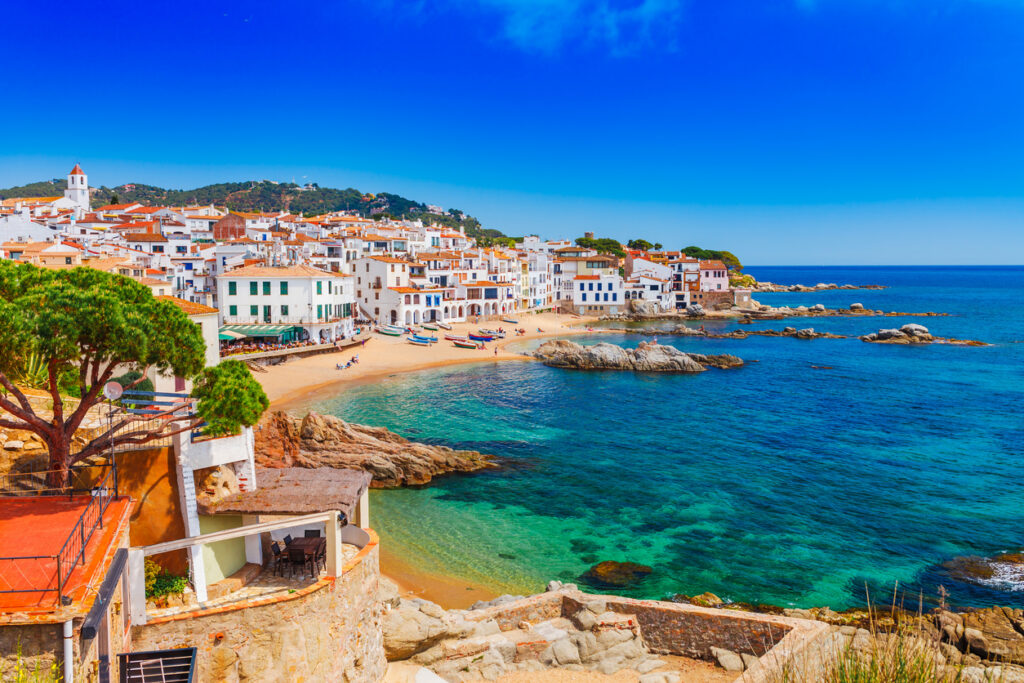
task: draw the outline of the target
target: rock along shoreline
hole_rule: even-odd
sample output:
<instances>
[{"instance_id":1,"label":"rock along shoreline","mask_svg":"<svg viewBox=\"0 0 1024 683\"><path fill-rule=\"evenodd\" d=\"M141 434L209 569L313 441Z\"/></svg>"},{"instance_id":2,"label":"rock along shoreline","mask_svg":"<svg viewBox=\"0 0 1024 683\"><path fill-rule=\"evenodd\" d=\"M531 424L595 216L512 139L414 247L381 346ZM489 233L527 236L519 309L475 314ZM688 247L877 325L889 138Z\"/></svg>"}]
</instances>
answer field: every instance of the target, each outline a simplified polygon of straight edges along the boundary
<instances>
[{"instance_id":1,"label":"rock along shoreline","mask_svg":"<svg viewBox=\"0 0 1024 683\"><path fill-rule=\"evenodd\" d=\"M492 456L469 450L458 450L443 446L431 445L411 441L385 428L350 423L333 416L311 412L301 418L292 416L282 411L276 411L266 415L255 430L255 457L257 466L271 468L296 467L327 467L363 470L373 475L371 488L390 488L428 484L436 476L456 472L470 472L499 467Z\"/></svg>"}]
</instances>

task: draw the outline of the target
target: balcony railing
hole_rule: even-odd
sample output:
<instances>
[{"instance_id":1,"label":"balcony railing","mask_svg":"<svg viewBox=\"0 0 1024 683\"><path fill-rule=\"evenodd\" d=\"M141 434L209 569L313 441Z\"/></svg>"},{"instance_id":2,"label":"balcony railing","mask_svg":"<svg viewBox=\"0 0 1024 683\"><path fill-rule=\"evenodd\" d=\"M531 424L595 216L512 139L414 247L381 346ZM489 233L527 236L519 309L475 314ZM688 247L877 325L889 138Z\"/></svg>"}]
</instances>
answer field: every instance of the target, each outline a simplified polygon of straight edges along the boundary
<instances>
[{"instance_id":1,"label":"balcony railing","mask_svg":"<svg viewBox=\"0 0 1024 683\"><path fill-rule=\"evenodd\" d=\"M89 489L90 498L60 549L53 555L29 555L0 557L0 594L21 593L43 593L56 592L58 599L64 599L64 589L72 573L77 566L85 564L87 547L96 529L103 527L103 516L116 494L112 487L115 480L114 469L112 465L99 482Z\"/></svg>"}]
</instances>

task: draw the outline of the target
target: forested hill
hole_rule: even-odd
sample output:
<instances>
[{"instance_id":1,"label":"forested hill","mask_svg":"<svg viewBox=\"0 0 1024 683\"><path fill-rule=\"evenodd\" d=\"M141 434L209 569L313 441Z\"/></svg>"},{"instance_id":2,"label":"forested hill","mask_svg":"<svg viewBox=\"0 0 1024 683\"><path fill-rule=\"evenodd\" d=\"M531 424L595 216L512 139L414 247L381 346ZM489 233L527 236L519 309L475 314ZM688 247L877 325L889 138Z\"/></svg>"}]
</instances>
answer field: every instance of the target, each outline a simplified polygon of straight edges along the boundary
<instances>
[{"instance_id":1,"label":"forested hill","mask_svg":"<svg viewBox=\"0 0 1024 683\"><path fill-rule=\"evenodd\" d=\"M111 188L92 188L92 207L96 208L107 204L136 202L145 205L215 205L237 211L284 211L307 216L342 210L357 211L361 216L386 215L397 218L416 219L457 229L464 227L467 235L486 243L506 237L498 229L484 229L477 219L454 208L441 215L429 213L425 204L390 193L367 194L353 188L344 189L324 188L314 184L303 186L292 183L277 183L265 180L214 184L190 190L173 190L141 184L127 184ZM0 198L63 195L67 180L55 179L0 190Z\"/></svg>"}]
</instances>

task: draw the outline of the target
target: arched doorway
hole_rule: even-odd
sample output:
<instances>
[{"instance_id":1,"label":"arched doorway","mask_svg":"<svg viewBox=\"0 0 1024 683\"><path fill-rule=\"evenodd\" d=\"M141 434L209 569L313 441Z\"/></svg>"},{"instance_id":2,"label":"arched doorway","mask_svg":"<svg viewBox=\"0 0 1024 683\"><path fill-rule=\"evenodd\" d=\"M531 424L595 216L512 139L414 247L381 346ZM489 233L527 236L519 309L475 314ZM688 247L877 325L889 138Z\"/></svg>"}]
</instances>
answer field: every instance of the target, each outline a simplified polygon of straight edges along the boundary
<instances>
[{"instance_id":1,"label":"arched doorway","mask_svg":"<svg viewBox=\"0 0 1024 683\"><path fill-rule=\"evenodd\" d=\"M407 325L412 323L412 312L408 310L406 310L405 315L405 322Z\"/></svg>"}]
</instances>

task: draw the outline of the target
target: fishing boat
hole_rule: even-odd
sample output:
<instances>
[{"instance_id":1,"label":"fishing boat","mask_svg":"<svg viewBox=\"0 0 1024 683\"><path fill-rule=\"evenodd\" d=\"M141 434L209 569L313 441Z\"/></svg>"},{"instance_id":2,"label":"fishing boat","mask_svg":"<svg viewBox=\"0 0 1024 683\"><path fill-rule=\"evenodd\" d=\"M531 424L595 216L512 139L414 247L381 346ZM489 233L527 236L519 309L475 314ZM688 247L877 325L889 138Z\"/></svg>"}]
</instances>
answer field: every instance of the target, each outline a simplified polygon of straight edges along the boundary
<instances>
[{"instance_id":1,"label":"fishing boat","mask_svg":"<svg viewBox=\"0 0 1024 683\"><path fill-rule=\"evenodd\" d=\"M389 336L401 336L404 332L401 330L397 330L393 328L389 327L379 327L376 331L381 334Z\"/></svg>"},{"instance_id":2,"label":"fishing boat","mask_svg":"<svg viewBox=\"0 0 1024 683\"><path fill-rule=\"evenodd\" d=\"M471 341L453 340L453 345L458 348L477 349L481 348L481 344L477 342Z\"/></svg>"},{"instance_id":3,"label":"fishing boat","mask_svg":"<svg viewBox=\"0 0 1024 683\"><path fill-rule=\"evenodd\" d=\"M505 338L505 333L499 330L483 329L479 329L478 332L481 335L486 335L497 338Z\"/></svg>"},{"instance_id":4,"label":"fishing boat","mask_svg":"<svg viewBox=\"0 0 1024 683\"><path fill-rule=\"evenodd\" d=\"M437 321L439 322L434 323L439 327L446 330L451 330L452 328L453 327L449 324L444 322Z\"/></svg>"},{"instance_id":5,"label":"fishing boat","mask_svg":"<svg viewBox=\"0 0 1024 683\"><path fill-rule=\"evenodd\" d=\"M435 324L431 323L422 323L420 328L433 331L437 331L439 327Z\"/></svg>"},{"instance_id":6,"label":"fishing boat","mask_svg":"<svg viewBox=\"0 0 1024 683\"><path fill-rule=\"evenodd\" d=\"M460 341L464 342L468 341L468 337L462 335L448 334L444 336L445 340L454 341Z\"/></svg>"},{"instance_id":7,"label":"fishing boat","mask_svg":"<svg viewBox=\"0 0 1024 683\"><path fill-rule=\"evenodd\" d=\"M479 341L486 342L493 341L496 337L489 335L483 335L470 333L468 336L470 340L475 341Z\"/></svg>"},{"instance_id":8,"label":"fishing boat","mask_svg":"<svg viewBox=\"0 0 1024 683\"><path fill-rule=\"evenodd\" d=\"M511 324L519 324L519 321L515 319L507 318L503 318L502 321L503 322Z\"/></svg>"},{"instance_id":9,"label":"fishing boat","mask_svg":"<svg viewBox=\"0 0 1024 683\"><path fill-rule=\"evenodd\" d=\"M424 340L419 339L412 337L407 338L407 342L414 345L423 346L430 346L431 342Z\"/></svg>"},{"instance_id":10,"label":"fishing boat","mask_svg":"<svg viewBox=\"0 0 1024 683\"><path fill-rule=\"evenodd\" d=\"M411 337L418 340L425 341L430 343L434 343L438 341L438 339L436 336L420 335L412 332Z\"/></svg>"}]
</instances>

